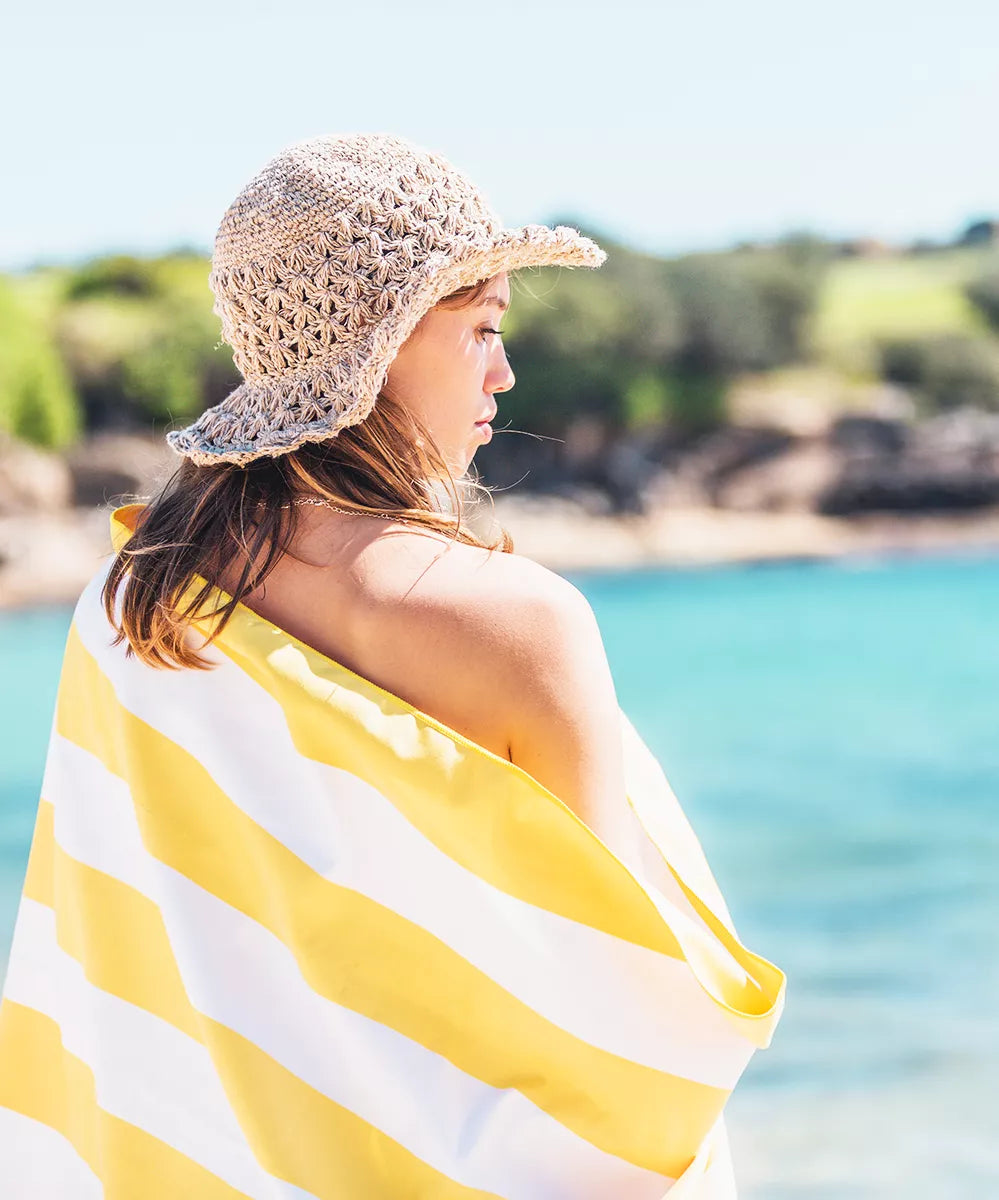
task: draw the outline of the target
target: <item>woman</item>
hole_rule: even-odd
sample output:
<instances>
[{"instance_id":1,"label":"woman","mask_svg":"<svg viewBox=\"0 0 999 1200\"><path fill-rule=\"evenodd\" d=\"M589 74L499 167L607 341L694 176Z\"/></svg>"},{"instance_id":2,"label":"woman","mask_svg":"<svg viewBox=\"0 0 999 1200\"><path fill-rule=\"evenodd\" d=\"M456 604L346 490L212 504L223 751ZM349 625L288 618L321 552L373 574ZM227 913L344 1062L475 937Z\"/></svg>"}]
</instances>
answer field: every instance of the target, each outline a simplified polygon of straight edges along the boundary
<instances>
[{"instance_id":1,"label":"woman","mask_svg":"<svg viewBox=\"0 0 999 1200\"><path fill-rule=\"evenodd\" d=\"M81 595L70 631L29 865L0 1016L0 1149L14 1195L273 1196L729 1197L735 1194L721 1109L754 1050L768 1044L784 1003L783 973L742 945L698 845L656 762L619 708L596 620L583 595L559 576L476 534L463 516L466 475L514 378L500 338L512 270L529 265L600 266L604 252L570 228L505 230L472 184L444 159L389 134L301 141L274 158L230 206L217 233L210 284L244 383L169 442L186 461L151 503L120 506L111 517L116 555Z\"/></svg>"}]
</instances>

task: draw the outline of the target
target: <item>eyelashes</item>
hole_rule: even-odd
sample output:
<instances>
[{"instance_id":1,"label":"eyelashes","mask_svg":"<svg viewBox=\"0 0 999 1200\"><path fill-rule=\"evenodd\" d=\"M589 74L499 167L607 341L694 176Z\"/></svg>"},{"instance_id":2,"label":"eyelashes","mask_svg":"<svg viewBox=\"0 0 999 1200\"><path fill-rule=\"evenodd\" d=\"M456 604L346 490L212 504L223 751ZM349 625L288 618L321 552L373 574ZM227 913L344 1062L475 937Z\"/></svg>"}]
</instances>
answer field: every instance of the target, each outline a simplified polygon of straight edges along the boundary
<instances>
[{"instance_id":1,"label":"eyelashes","mask_svg":"<svg viewBox=\"0 0 999 1200\"><path fill-rule=\"evenodd\" d=\"M480 333L487 334L492 334L501 337L503 336L503 331L498 330L488 327L484 327L479 330Z\"/></svg>"}]
</instances>

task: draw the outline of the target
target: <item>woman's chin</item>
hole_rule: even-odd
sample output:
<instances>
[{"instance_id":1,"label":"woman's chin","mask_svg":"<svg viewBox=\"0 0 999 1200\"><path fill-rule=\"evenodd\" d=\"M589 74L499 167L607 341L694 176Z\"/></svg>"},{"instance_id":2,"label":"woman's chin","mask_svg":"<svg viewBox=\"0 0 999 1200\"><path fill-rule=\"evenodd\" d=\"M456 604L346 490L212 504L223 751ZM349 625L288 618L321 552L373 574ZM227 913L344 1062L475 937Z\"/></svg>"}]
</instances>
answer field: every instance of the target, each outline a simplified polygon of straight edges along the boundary
<instances>
[{"instance_id":1,"label":"woman's chin","mask_svg":"<svg viewBox=\"0 0 999 1200\"><path fill-rule=\"evenodd\" d=\"M467 447L459 453L452 454L448 459L449 466L455 478L461 478L466 475L471 465L478 447L474 445Z\"/></svg>"}]
</instances>

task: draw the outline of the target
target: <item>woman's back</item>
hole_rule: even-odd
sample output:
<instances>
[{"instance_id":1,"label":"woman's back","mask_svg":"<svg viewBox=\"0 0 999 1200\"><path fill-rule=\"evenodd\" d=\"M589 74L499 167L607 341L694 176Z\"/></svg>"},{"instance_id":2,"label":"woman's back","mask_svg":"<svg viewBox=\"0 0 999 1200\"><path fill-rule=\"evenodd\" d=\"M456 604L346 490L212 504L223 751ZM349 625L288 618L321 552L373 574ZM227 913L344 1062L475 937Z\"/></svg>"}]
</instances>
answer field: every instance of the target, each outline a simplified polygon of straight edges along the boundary
<instances>
[{"instance_id":1,"label":"woman's back","mask_svg":"<svg viewBox=\"0 0 999 1200\"><path fill-rule=\"evenodd\" d=\"M624 771L617 725L618 703L598 626L586 598L568 581L524 556L492 552L410 527L319 510L305 517L289 549L259 589L243 597L246 607L343 666L445 724L459 734L523 768L573 809L624 861L635 861L641 833L625 800ZM236 582L232 567L220 583L230 594Z\"/></svg>"},{"instance_id":2,"label":"woman's back","mask_svg":"<svg viewBox=\"0 0 999 1200\"><path fill-rule=\"evenodd\" d=\"M490 656L489 615L499 588L512 576L498 556L470 545L449 545L445 537L371 519L310 513L290 546L261 586L241 599L247 607L330 658L504 757L509 758L509 732L494 689L481 676ZM232 595L236 573L231 566L220 583ZM476 661L469 661L468 650L476 643Z\"/></svg>"}]
</instances>

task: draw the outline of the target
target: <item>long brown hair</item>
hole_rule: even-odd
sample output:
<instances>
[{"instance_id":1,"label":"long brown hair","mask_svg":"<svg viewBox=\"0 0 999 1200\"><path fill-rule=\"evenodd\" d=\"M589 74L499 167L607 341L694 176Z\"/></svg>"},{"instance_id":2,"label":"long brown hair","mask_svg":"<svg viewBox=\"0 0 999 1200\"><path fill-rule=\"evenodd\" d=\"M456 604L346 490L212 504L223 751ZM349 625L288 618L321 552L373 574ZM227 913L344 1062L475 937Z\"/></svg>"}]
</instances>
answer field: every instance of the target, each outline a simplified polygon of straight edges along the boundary
<instances>
[{"instance_id":1,"label":"long brown hair","mask_svg":"<svg viewBox=\"0 0 999 1200\"><path fill-rule=\"evenodd\" d=\"M514 542L504 529L493 543L485 542L465 524L461 490L470 487L492 498L476 474L457 480L425 423L382 391L370 415L326 441L306 443L293 452L239 464L199 466L186 459L144 508L134 531L115 556L100 594L104 609L116 633L113 646L127 639L126 651L155 667L206 669L212 665L184 643L185 629L192 620L207 617L214 621L206 645L219 634L245 595L255 590L289 550L297 529L298 511L291 499L311 494L353 511L400 520L448 535L454 541L509 553ZM202 609L233 559L243 563L239 581L228 602L208 613ZM491 278L463 288L438 302L441 307L468 308L482 298ZM446 490L452 512L443 511L427 481L440 481ZM178 606L198 574L207 582L183 609ZM115 596L126 577L119 624Z\"/></svg>"}]
</instances>

